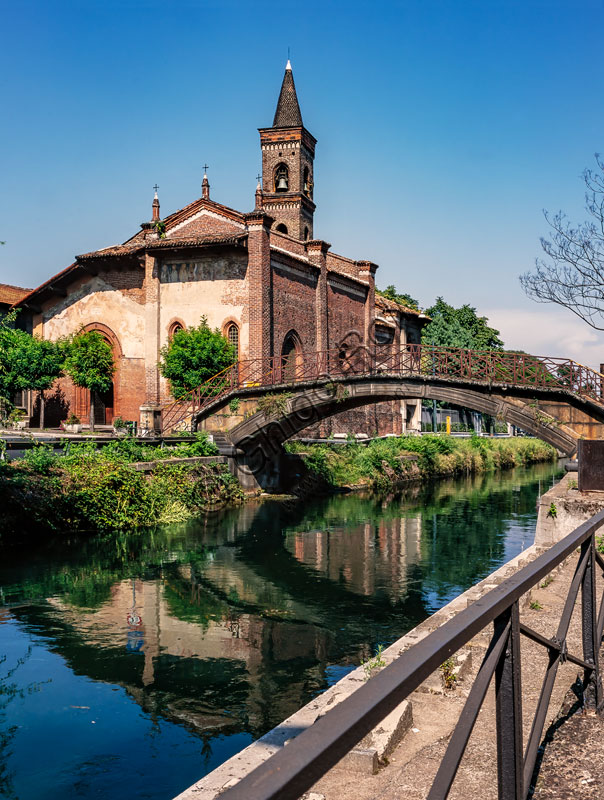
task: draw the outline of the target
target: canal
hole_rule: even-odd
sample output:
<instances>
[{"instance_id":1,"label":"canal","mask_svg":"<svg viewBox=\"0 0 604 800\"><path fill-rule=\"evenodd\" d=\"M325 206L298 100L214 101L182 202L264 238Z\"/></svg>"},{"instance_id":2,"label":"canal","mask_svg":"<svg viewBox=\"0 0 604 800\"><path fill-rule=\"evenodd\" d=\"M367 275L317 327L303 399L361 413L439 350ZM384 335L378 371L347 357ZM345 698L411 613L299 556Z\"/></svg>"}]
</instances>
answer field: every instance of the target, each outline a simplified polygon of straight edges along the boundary
<instances>
[{"instance_id":1,"label":"canal","mask_svg":"<svg viewBox=\"0 0 604 800\"><path fill-rule=\"evenodd\" d=\"M3 548L0 570L0 796L22 800L154 798L168 800L289 715L374 653L378 644L388 644L533 542L537 498L562 473L557 465L550 464L410 488L391 496L342 495L296 503L265 501L216 513L191 523L148 531L99 536L65 536Z\"/></svg>"}]
</instances>

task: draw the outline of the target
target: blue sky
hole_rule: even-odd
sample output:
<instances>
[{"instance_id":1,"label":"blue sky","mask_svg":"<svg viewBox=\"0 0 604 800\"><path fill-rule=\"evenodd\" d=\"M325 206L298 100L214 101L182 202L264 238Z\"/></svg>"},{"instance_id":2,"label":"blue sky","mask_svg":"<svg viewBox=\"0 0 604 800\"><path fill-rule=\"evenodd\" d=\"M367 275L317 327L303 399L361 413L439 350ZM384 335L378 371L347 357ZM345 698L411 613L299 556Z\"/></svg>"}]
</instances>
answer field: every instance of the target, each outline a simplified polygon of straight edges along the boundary
<instances>
[{"instance_id":1,"label":"blue sky","mask_svg":"<svg viewBox=\"0 0 604 800\"><path fill-rule=\"evenodd\" d=\"M251 210L260 157L257 128L271 124L289 46L304 122L318 140L315 174L316 236L331 241L334 251L379 263L378 285L393 283L428 307L439 293L452 304L471 303L500 327L508 345L595 363L604 360L604 340L569 314L525 299L516 276L531 268L546 228L541 209L565 209L574 219L584 218L581 172L604 147L603 2L539 0L496 2L302 2L155 2L151 0L84 0L41 2L0 0L3 20L0 45L3 92L1 224L0 281L33 287L69 264L76 254L124 240L149 218L153 183L159 183L162 216L199 197L203 163L208 162L213 199L244 211Z\"/></svg>"}]
</instances>

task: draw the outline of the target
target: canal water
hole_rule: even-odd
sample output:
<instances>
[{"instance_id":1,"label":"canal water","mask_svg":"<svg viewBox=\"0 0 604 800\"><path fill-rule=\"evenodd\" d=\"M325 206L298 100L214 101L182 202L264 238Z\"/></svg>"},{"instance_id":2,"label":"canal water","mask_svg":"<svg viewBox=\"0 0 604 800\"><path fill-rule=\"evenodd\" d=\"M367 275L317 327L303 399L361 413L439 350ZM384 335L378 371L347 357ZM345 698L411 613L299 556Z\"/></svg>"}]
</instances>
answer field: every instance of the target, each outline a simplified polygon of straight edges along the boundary
<instances>
[{"instance_id":1,"label":"canal water","mask_svg":"<svg viewBox=\"0 0 604 800\"><path fill-rule=\"evenodd\" d=\"M374 653L378 644L388 644L533 542L537 498L561 474L558 466L552 464L407 489L400 494L377 498L352 494L295 503L269 501L215 513L195 522L149 531L97 536L64 536L3 549L0 567L0 797L34 800L171 798L278 723Z\"/></svg>"}]
</instances>

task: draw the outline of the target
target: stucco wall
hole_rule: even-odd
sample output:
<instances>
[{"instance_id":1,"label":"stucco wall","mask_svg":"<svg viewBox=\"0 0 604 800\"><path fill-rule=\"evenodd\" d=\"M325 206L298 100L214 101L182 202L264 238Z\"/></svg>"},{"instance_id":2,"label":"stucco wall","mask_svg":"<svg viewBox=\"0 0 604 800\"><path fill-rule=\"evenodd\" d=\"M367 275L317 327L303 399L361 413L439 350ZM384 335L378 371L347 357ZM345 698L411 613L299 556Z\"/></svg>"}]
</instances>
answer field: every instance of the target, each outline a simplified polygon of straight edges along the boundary
<instances>
[{"instance_id":1,"label":"stucco wall","mask_svg":"<svg viewBox=\"0 0 604 800\"><path fill-rule=\"evenodd\" d=\"M246 358L249 344L247 261L245 253L222 252L218 254L204 254L189 258L164 259L159 266L160 292L160 347L167 343L170 325L175 320L180 320L188 327L198 325L202 316L206 316L210 327L222 329L227 321L237 322L239 329L240 358Z\"/></svg>"},{"instance_id":2,"label":"stucco wall","mask_svg":"<svg viewBox=\"0 0 604 800\"><path fill-rule=\"evenodd\" d=\"M45 338L54 340L74 334L83 327L97 322L109 327L119 341L123 356L127 358L141 358L144 354L144 308L139 301L132 296L132 291L140 292L140 289L118 289L106 280L106 275L101 275L80 280L70 286L67 297L53 299L43 306L41 318L35 318L35 331Z\"/></svg>"}]
</instances>

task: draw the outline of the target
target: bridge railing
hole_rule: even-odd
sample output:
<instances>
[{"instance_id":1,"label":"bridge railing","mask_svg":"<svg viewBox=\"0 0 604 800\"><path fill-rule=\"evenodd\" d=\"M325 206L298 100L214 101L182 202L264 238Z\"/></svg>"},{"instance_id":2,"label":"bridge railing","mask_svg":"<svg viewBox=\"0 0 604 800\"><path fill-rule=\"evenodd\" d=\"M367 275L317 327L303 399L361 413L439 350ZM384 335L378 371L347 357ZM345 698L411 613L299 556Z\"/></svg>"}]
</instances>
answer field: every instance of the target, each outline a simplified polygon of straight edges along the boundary
<instances>
[{"instance_id":1,"label":"bridge railing","mask_svg":"<svg viewBox=\"0 0 604 800\"><path fill-rule=\"evenodd\" d=\"M489 645L427 796L429 800L443 800L448 796L490 685L494 682L496 711L494 737L497 747L498 797L502 800L525 800L530 790L549 705L559 665L566 660L581 668L583 701L587 707L601 710L603 701L599 654L604 628L604 597L597 604L596 567L604 568L604 561L596 546L596 533L604 523L603 511L597 514L539 557L406 651L354 693L289 742L283 748L221 796L225 800L297 800L320 778L442 664L471 639L493 623ZM521 621L519 602L522 596L578 549L579 557L554 636L546 637ZM526 746L523 746L521 636L544 648L548 661ZM580 590L581 596L582 651L580 655L567 649L567 634ZM536 666L532 662L527 667L533 674Z\"/></svg>"},{"instance_id":2,"label":"bridge railing","mask_svg":"<svg viewBox=\"0 0 604 800\"><path fill-rule=\"evenodd\" d=\"M481 351L413 344L406 345L395 353L390 346L367 347L361 344L352 343L343 345L333 350L240 361L224 370L199 387L166 405L163 410L162 428L165 432L198 414L209 404L239 389L257 387L262 389L322 379L389 374L398 375L417 375L503 384L513 387L532 387L561 389L604 403L604 378L600 373L568 359L534 356L529 354L497 351Z\"/></svg>"}]
</instances>

